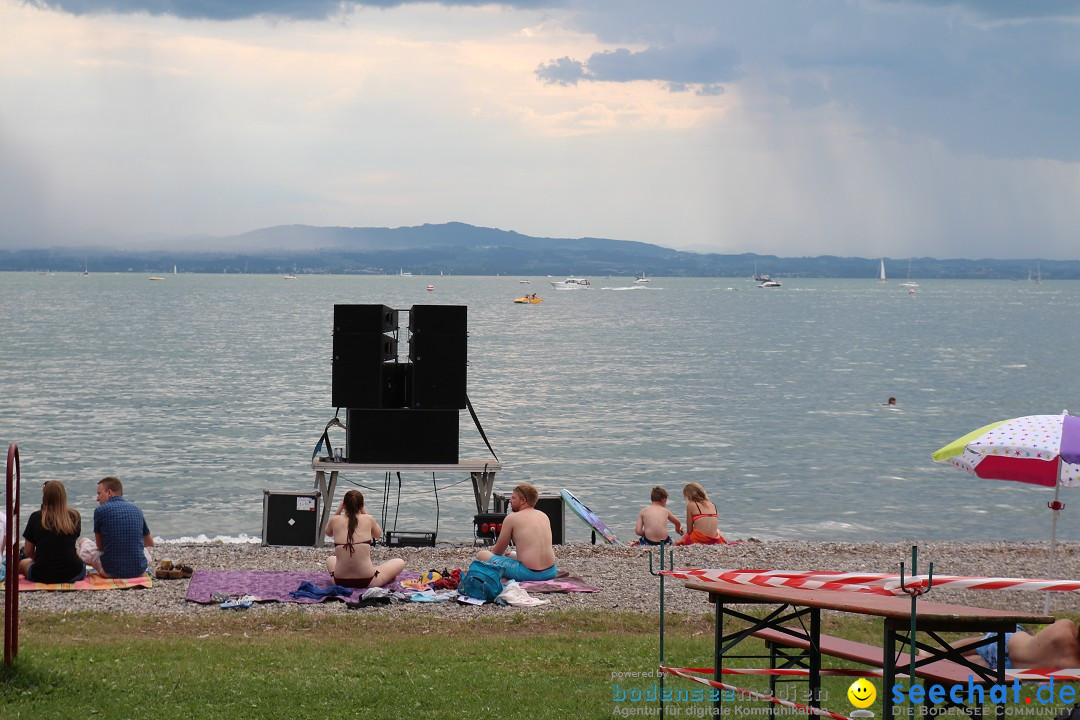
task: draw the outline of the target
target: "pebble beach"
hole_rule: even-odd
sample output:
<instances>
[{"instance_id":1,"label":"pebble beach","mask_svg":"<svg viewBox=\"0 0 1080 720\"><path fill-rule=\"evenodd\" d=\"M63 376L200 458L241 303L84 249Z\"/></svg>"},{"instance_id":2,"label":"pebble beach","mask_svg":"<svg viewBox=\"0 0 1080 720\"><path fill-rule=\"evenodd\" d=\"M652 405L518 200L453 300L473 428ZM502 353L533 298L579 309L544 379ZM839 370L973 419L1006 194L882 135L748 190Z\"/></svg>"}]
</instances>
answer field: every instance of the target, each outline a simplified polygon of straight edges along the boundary
<instances>
[{"instance_id":1,"label":"pebble beach","mask_svg":"<svg viewBox=\"0 0 1080 720\"><path fill-rule=\"evenodd\" d=\"M651 575L648 550L625 546L570 544L555 547L559 567L600 591L593 593L547 593L535 596L551 602L531 608L462 605L455 602L429 603L406 602L355 611L335 601L313 604L257 603L244 612L251 614L282 613L328 614L345 613L426 613L466 620L481 614L541 613L570 610L612 611L659 615L658 579ZM902 560L910 572L911 543L750 541L739 544L674 548L674 567L794 570L824 570L896 573ZM27 613L67 614L89 611L166 617L215 615L230 611L185 600L189 580L154 580L153 588L109 591L25 592L20 595L20 608ZM919 569L924 572L932 561L935 575L1047 578L1048 543L977 543L931 542L919 544ZM200 543L191 545L167 543L154 548L155 562L166 559L202 570L250 570L325 571L324 559L331 553L328 548L300 547L266 547L255 544ZM377 564L394 555L405 559L407 571L466 569L479 547L442 545L432 548L375 548L373 558ZM1042 592L933 589L925 600L1042 613L1044 597ZM681 581L667 581L665 611L693 615L709 612L705 594L684 588ZM1059 543L1055 551L1053 578L1080 579L1080 553L1076 544ZM1080 616L1080 593L1051 593L1050 614ZM658 569L659 557L654 550L654 569Z\"/></svg>"}]
</instances>

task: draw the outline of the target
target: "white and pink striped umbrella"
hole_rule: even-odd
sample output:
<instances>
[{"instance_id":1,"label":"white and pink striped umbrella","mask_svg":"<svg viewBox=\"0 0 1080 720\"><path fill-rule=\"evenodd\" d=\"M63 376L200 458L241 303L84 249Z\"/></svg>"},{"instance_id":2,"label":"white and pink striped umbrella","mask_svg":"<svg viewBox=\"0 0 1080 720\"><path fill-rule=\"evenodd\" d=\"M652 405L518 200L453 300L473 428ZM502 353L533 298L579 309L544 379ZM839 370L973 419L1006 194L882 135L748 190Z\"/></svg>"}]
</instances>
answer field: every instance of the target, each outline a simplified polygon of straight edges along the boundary
<instances>
[{"instance_id":1,"label":"white and pink striped umbrella","mask_svg":"<svg viewBox=\"0 0 1080 720\"><path fill-rule=\"evenodd\" d=\"M958 439L932 454L934 461L949 463L981 478L1017 481L1051 487L1080 485L1080 419L1064 412L1060 415L1031 415L992 423Z\"/></svg>"},{"instance_id":2,"label":"white and pink striped umbrella","mask_svg":"<svg viewBox=\"0 0 1080 720\"><path fill-rule=\"evenodd\" d=\"M1052 578L1058 514L1064 506L1058 499L1060 487L1080 486L1080 417L1072 417L1065 410L1059 415L1031 415L993 423L957 439L931 455L936 462L947 462L980 478L1015 481L1055 488L1054 500L1047 505L1053 510L1049 559L1049 574Z\"/></svg>"}]
</instances>

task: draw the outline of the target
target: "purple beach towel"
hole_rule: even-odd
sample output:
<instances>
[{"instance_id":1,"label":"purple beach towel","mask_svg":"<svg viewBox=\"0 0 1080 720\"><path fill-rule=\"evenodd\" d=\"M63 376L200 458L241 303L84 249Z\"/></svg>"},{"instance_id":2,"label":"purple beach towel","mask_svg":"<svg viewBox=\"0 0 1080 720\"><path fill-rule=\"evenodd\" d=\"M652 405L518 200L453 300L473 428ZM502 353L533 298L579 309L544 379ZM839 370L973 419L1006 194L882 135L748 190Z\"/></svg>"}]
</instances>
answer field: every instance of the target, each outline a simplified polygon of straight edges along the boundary
<instances>
[{"instance_id":1,"label":"purple beach towel","mask_svg":"<svg viewBox=\"0 0 1080 720\"><path fill-rule=\"evenodd\" d=\"M196 570L189 582L186 600L203 604L215 603L211 597L217 593L229 595L252 595L263 601L291 602L307 604L321 602L327 598L293 598L290 593L297 590L304 581L320 587L330 587L335 583L327 572L246 571L212 571ZM351 597L337 596L334 599L357 601L365 589L354 589Z\"/></svg>"}]
</instances>

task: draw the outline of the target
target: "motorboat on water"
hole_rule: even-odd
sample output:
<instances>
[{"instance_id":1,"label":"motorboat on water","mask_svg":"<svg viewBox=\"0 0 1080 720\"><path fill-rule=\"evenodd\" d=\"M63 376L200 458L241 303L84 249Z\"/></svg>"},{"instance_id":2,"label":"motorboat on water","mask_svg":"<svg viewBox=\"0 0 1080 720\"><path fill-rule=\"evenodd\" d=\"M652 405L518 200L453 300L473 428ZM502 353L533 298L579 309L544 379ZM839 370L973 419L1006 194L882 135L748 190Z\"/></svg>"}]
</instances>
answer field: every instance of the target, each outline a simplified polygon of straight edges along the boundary
<instances>
[{"instance_id":1,"label":"motorboat on water","mask_svg":"<svg viewBox=\"0 0 1080 720\"><path fill-rule=\"evenodd\" d=\"M553 281L550 283L555 290L576 290L591 289L591 284L587 278L569 277L562 281Z\"/></svg>"},{"instance_id":2,"label":"motorboat on water","mask_svg":"<svg viewBox=\"0 0 1080 720\"><path fill-rule=\"evenodd\" d=\"M291 274L283 276L283 279L290 280L294 280L298 279L296 275L294 274Z\"/></svg>"},{"instance_id":3,"label":"motorboat on water","mask_svg":"<svg viewBox=\"0 0 1080 720\"><path fill-rule=\"evenodd\" d=\"M782 286L780 282L772 279L767 279L756 286L762 288L778 288Z\"/></svg>"},{"instance_id":4,"label":"motorboat on water","mask_svg":"<svg viewBox=\"0 0 1080 720\"><path fill-rule=\"evenodd\" d=\"M531 281L526 279L523 279L518 281L519 284L531 284Z\"/></svg>"},{"instance_id":5,"label":"motorboat on water","mask_svg":"<svg viewBox=\"0 0 1080 720\"><path fill-rule=\"evenodd\" d=\"M650 279L645 276L644 272L637 276L634 282L637 284L645 284L650 283Z\"/></svg>"},{"instance_id":6,"label":"motorboat on water","mask_svg":"<svg viewBox=\"0 0 1080 720\"><path fill-rule=\"evenodd\" d=\"M543 299L540 298L533 294L514 299L513 303L520 304L539 304L543 302Z\"/></svg>"}]
</instances>

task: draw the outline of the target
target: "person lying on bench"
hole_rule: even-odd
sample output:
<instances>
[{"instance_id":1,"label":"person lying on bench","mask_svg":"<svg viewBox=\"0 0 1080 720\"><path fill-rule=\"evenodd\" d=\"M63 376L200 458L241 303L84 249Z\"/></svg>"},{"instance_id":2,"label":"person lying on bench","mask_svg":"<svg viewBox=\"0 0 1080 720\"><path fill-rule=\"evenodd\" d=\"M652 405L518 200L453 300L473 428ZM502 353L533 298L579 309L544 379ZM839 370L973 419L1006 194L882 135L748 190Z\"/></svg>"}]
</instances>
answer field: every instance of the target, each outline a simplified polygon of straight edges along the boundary
<instances>
[{"instance_id":1,"label":"person lying on bench","mask_svg":"<svg viewBox=\"0 0 1080 720\"><path fill-rule=\"evenodd\" d=\"M552 544L551 524L547 515L534 507L539 497L536 488L523 482L513 490L510 500L511 513L505 517L498 539L491 550L481 550L477 555L477 559L497 565L505 578L521 581L526 580L549 580L555 578L558 572ZM517 553L505 554L511 540L515 543Z\"/></svg>"},{"instance_id":2,"label":"person lying on bench","mask_svg":"<svg viewBox=\"0 0 1080 720\"><path fill-rule=\"evenodd\" d=\"M1080 668L1080 637L1077 626L1071 619L1061 619L1033 634L1018 626L1016 632L1005 634L1006 650L1004 660L1004 669L1019 668ZM963 654L978 664L993 668L998 667L997 646L994 642ZM959 646L985 638L989 638L992 634L959 640L954 646Z\"/></svg>"}]
</instances>

